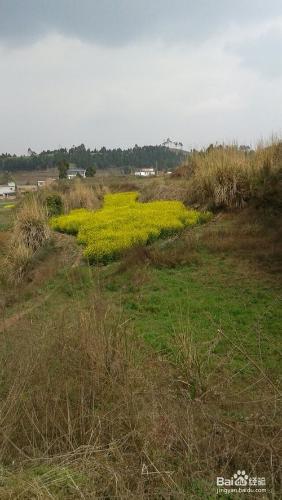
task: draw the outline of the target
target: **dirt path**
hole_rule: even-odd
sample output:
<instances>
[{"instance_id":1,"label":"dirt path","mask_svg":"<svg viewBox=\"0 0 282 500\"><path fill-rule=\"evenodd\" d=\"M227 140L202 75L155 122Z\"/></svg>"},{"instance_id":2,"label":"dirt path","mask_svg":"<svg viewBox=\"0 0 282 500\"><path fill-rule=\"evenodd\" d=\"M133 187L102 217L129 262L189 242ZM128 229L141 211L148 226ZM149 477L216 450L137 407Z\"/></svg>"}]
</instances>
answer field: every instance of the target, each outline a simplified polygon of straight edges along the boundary
<instances>
[{"instance_id":1,"label":"dirt path","mask_svg":"<svg viewBox=\"0 0 282 500\"><path fill-rule=\"evenodd\" d=\"M0 323L0 333L2 333L14 325L24 317L42 305L52 296L56 289L55 287L51 292L44 296L39 299L29 307L27 307L20 312L13 314L13 315L3 319Z\"/></svg>"},{"instance_id":2,"label":"dirt path","mask_svg":"<svg viewBox=\"0 0 282 500\"><path fill-rule=\"evenodd\" d=\"M58 289L59 285L54 287L50 292L39 298L35 299L30 299L34 301L31 305L26 307L25 304L21 304L23 308L22 311L13 314L7 317L3 317L0 321L0 333L4 332L19 322L22 318L27 316L48 301ZM65 246L69 247L70 240L59 234L58 241L62 249L66 250ZM82 256L80 250L75 257L74 261L68 268L73 269L79 266Z\"/></svg>"}]
</instances>

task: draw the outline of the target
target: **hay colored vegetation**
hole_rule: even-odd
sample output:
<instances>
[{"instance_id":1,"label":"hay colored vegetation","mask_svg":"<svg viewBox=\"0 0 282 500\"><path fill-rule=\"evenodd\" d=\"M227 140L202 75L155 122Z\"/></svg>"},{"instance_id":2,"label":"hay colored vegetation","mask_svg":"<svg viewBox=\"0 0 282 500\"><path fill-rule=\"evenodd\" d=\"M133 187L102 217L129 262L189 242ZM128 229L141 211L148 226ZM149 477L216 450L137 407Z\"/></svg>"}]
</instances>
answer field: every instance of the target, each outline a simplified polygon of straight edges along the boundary
<instances>
[{"instance_id":1,"label":"hay colored vegetation","mask_svg":"<svg viewBox=\"0 0 282 500\"><path fill-rule=\"evenodd\" d=\"M187 209L180 201L155 201L148 203L141 203L137 202L138 192L128 192L105 195L103 207L99 210L93 211L82 209L72 210L69 214L52 218L50 222L52 229L76 235L79 242L85 245L84 255L92 262L106 262L117 257L124 250L140 245L146 245L159 238L163 238L176 233L188 226L192 226L204 222L210 218L210 213Z\"/></svg>"}]
</instances>

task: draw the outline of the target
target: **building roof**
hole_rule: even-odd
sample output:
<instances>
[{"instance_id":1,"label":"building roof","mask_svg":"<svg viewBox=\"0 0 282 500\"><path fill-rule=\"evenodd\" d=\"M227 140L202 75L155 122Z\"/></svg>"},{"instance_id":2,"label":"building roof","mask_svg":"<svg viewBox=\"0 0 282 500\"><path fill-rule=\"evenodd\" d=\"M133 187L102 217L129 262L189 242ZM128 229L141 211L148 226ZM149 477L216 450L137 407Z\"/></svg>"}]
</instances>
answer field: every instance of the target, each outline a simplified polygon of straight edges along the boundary
<instances>
[{"instance_id":1,"label":"building roof","mask_svg":"<svg viewBox=\"0 0 282 500\"><path fill-rule=\"evenodd\" d=\"M0 187L15 186L15 182L14 181L10 181L4 184L0 184L2 186Z\"/></svg>"},{"instance_id":2,"label":"building roof","mask_svg":"<svg viewBox=\"0 0 282 500\"><path fill-rule=\"evenodd\" d=\"M146 172L147 171L151 172L154 171L154 168L139 168L138 171L142 171Z\"/></svg>"},{"instance_id":3,"label":"building roof","mask_svg":"<svg viewBox=\"0 0 282 500\"><path fill-rule=\"evenodd\" d=\"M73 168L69 168L67 172L68 174L80 172L86 172L86 169L78 168L71 167Z\"/></svg>"}]
</instances>

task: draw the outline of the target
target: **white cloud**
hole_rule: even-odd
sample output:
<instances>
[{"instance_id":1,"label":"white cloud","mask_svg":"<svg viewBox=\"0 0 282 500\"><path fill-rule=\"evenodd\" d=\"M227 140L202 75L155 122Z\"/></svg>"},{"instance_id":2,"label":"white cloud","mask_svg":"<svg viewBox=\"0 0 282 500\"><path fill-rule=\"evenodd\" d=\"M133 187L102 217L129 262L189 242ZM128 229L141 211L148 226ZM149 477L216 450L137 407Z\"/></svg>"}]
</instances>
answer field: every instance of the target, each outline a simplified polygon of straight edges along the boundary
<instances>
[{"instance_id":1,"label":"white cloud","mask_svg":"<svg viewBox=\"0 0 282 500\"><path fill-rule=\"evenodd\" d=\"M242 63L241 53L225 48L249 36L251 31L254 38L266 28L262 23L250 31L236 28L193 45L180 41L171 45L162 41L141 40L116 47L98 45L59 35L49 35L33 44L15 48L0 47L0 110L1 116L0 151L23 152L30 146L37 150L84 142L91 147L100 146L130 146L136 144L159 143L169 135L181 141L188 147L223 140L235 140L247 142L257 136L270 134L280 126L282 95L281 84L274 79L263 81L255 71Z\"/></svg>"}]
</instances>

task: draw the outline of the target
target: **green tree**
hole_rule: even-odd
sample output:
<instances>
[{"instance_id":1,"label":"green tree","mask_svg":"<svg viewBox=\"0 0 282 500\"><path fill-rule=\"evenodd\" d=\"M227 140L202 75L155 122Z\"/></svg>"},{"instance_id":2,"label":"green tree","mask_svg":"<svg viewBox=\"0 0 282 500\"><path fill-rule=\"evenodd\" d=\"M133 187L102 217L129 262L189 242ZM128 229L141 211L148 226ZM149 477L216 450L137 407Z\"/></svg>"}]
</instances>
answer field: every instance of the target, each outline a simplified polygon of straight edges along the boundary
<instances>
[{"instance_id":1,"label":"green tree","mask_svg":"<svg viewBox=\"0 0 282 500\"><path fill-rule=\"evenodd\" d=\"M94 165L91 166L89 166L86 170L86 174L84 174L88 177L93 177L96 173L96 169Z\"/></svg>"},{"instance_id":2,"label":"green tree","mask_svg":"<svg viewBox=\"0 0 282 500\"><path fill-rule=\"evenodd\" d=\"M124 175L128 175L131 174L131 168L129 166L125 166L123 169L123 171Z\"/></svg>"},{"instance_id":3,"label":"green tree","mask_svg":"<svg viewBox=\"0 0 282 500\"><path fill-rule=\"evenodd\" d=\"M69 166L68 162L64 161L66 160L62 160L58 162L59 178L62 179L63 179L67 177L67 173Z\"/></svg>"}]
</instances>

